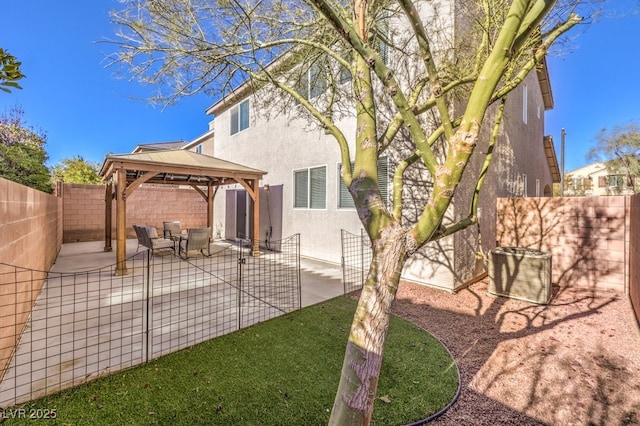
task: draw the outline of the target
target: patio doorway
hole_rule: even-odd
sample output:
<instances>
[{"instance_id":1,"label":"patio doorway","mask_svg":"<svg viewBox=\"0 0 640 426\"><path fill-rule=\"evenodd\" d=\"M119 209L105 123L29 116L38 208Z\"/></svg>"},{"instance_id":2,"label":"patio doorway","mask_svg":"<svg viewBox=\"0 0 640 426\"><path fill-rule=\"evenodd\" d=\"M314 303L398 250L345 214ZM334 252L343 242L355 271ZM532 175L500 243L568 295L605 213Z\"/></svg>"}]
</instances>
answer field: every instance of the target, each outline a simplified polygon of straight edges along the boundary
<instances>
[{"instance_id":1,"label":"patio doorway","mask_svg":"<svg viewBox=\"0 0 640 426\"><path fill-rule=\"evenodd\" d=\"M226 191L225 233L225 239L232 241L236 241L246 239L248 235L251 235L251 226L250 209L248 209L250 201L248 199L246 190L242 189L231 189Z\"/></svg>"},{"instance_id":2,"label":"patio doorway","mask_svg":"<svg viewBox=\"0 0 640 426\"><path fill-rule=\"evenodd\" d=\"M273 242L283 239L283 185L266 185L259 188L259 196L261 201L259 211L259 219L260 227L258 235L260 236L260 247L268 249L274 249ZM224 238L231 241L238 241L248 238L249 235L253 235L253 202L244 189L230 189L226 191L225 206L225 233Z\"/></svg>"}]
</instances>

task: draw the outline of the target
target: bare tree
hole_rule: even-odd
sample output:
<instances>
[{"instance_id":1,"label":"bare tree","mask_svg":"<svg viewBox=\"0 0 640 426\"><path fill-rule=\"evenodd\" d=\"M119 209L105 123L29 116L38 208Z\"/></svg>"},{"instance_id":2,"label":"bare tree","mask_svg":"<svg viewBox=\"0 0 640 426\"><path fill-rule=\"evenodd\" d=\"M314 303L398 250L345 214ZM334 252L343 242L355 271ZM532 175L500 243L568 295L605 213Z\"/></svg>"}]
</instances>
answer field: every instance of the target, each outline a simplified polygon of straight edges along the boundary
<instances>
[{"instance_id":1,"label":"bare tree","mask_svg":"<svg viewBox=\"0 0 640 426\"><path fill-rule=\"evenodd\" d=\"M630 123L623 126L615 126L611 129L602 129L598 134L594 145L587 154L587 158L591 161L601 161L605 162L608 170L612 175L618 175L623 179L615 185L620 190L626 187L631 189L635 193L640 191L640 127L635 123Z\"/></svg>"},{"instance_id":2,"label":"bare tree","mask_svg":"<svg viewBox=\"0 0 640 426\"><path fill-rule=\"evenodd\" d=\"M248 92L270 104L270 113L285 112L292 103L304 106L310 120L335 138L342 160L341 178L353 197L358 215L371 240L374 255L350 331L340 382L331 416L330 424L366 424L370 422L392 304L406 260L427 243L452 234L477 222L477 196L489 166L507 95L542 62L551 45L582 20L576 12L577 3L540 0L413 1L369 0L340 1L336 0L122 0L123 9L113 13L113 20L120 28L116 63L124 64L135 77L158 88L157 100L169 102L200 91L216 97ZM443 220L476 146L483 125L492 134L482 167L471 179L477 184L465 218L449 223ZM394 169L392 206L383 203L378 183L377 159L390 149L407 152ZM427 201L417 209L402 198L406 175L419 167L429 176L428 184L411 190L421 192ZM337 123L346 115L357 120L355 135L346 135ZM410 222L402 213L409 208L418 212ZM300 82L311 72L315 77L312 86ZM355 140L355 154L347 141Z\"/></svg>"}]
</instances>

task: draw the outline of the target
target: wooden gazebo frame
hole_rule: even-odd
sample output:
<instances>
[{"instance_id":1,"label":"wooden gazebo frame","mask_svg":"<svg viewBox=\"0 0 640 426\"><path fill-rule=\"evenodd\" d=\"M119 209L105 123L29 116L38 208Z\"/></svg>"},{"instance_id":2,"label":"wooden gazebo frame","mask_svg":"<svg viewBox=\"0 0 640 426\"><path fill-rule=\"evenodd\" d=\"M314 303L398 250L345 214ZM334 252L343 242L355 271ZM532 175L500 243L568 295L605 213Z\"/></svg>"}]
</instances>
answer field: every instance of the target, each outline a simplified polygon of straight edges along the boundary
<instances>
[{"instance_id":1,"label":"wooden gazebo frame","mask_svg":"<svg viewBox=\"0 0 640 426\"><path fill-rule=\"evenodd\" d=\"M136 188L143 184L187 185L192 187L207 201L207 227L213 227L213 200L216 187L223 185L239 184L247 191L253 202L253 241L252 252L256 255L259 251L259 182L266 172L190 151L182 149L114 155L107 155L100 173L101 177L106 181L105 202L105 251L111 251L112 231L112 200L116 199L116 275L127 274L126 259L126 200Z\"/></svg>"}]
</instances>

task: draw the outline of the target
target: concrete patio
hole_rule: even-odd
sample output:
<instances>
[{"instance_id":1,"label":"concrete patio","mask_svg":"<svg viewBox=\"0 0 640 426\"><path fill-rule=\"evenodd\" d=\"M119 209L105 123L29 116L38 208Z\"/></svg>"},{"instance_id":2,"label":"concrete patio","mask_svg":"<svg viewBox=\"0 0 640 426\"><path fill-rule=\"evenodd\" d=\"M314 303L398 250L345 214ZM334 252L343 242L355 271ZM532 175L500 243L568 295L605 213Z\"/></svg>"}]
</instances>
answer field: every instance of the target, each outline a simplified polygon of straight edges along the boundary
<instances>
[{"instance_id":1,"label":"concrete patio","mask_svg":"<svg viewBox=\"0 0 640 426\"><path fill-rule=\"evenodd\" d=\"M10 366L0 385L0 406L10 406L37 398L57 390L80 384L90 379L141 363L145 361L236 330L241 322L243 327L282 314L275 306L277 301L269 293L285 275L273 274L276 285L263 291L261 299L248 295L230 285L224 274L236 272L215 271L216 265L194 264L181 260L168 251L153 255L151 270L152 289L146 288L143 255L136 256L139 260L131 267L129 276L114 277L109 267L115 264L115 252L104 252L104 242L64 243L51 272L50 276L35 304L28 324L21 337ZM343 294L342 271L341 266L300 257L300 305L305 307ZM138 250L137 240L131 238L127 243L127 257L135 255ZM169 276L168 284L161 280L153 281L156 274ZM281 274L292 274L292 269L289 264ZM84 278L88 270L92 278ZM236 263L233 257L230 264Z\"/></svg>"}]
</instances>

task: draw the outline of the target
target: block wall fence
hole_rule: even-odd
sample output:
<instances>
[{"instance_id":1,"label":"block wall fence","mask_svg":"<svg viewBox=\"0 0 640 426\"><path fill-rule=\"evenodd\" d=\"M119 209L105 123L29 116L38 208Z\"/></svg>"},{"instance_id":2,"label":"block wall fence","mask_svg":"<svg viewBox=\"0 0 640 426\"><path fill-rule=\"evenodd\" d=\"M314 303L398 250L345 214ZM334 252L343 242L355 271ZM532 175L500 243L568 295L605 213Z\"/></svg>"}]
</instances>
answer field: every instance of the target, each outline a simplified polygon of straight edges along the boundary
<instances>
[{"instance_id":1,"label":"block wall fence","mask_svg":"<svg viewBox=\"0 0 640 426\"><path fill-rule=\"evenodd\" d=\"M575 286L596 289L614 290L620 293L637 295L638 281L638 229L640 220L638 216L640 195L628 196L497 199L497 245L526 247L552 253L552 282L560 286Z\"/></svg>"},{"instance_id":2,"label":"block wall fence","mask_svg":"<svg viewBox=\"0 0 640 426\"><path fill-rule=\"evenodd\" d=\"M205 199L192 188L181 188L165 186L159 187L142 186L136 189L127 199L126 207L127 237L136 238L132 226L138 224L154 226L162 236L163 221L180 221L183 228L206 226L207 216L206 210L207 204ZM104 239L105 213L105 185L75 184L64 184L62 191L64 218L63 239L64 243L87 241L99 241ZM115 238L116 206L114 200L112 208L112 237Z\"/></svg>"},{"instance_id":3,"label":"block wall fence","mask_svg":"<svg viewBox=\"0 0 640 426\"><path fill-rule=\"evenodd\" d=\"M630 205L630 233L629 256L630 261L629 274L629 294L636 317L640 324L640 193L630 197L631 202Z\"/></svg>"},{"instance_id":4,"label":"block wall fence","mask_svg":"<svg viewBox=\"0 0 640 426\"><path fill-rule=\"evenodd\" d=\"M31 313L33 304L38 296L47 272L54 263L62 244L62 199L58 197L0 178L0 320L3 325L0 335L0 376L4 370L5 361L9 359L17 341Z\"/></svg>"}]
</instances>

